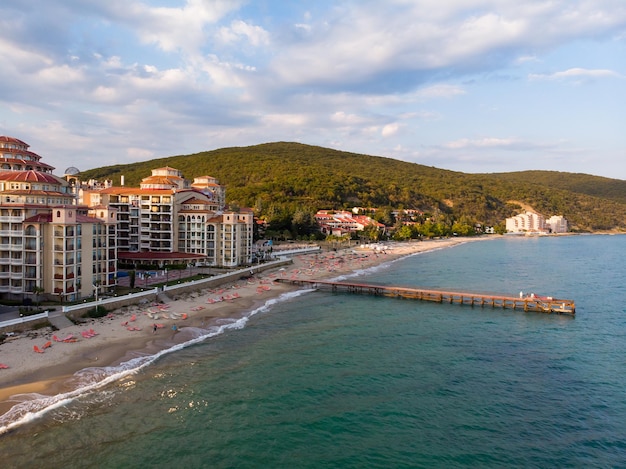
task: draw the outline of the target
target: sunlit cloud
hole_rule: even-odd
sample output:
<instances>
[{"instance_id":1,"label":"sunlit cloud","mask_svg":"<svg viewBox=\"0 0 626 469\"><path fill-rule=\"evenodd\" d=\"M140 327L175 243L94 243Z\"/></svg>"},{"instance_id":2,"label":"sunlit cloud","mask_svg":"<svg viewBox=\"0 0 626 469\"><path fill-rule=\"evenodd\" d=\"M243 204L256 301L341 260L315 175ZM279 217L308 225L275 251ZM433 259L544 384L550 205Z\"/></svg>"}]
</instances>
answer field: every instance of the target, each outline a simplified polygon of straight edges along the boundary
<instances>
[{"instance_id":1,"label":"sunlit cloud","mask_svg":"<svg viewBox=\"0 0 626 469\"><path fill-rule=\"evenodd\" d=\"M571 68L566 70L549 74L530 74L528 79L535 80L552 80L577 79L617 78L622 78L622 75L612 70L604 69L595 69Z\"/></svg>"}]
</instances>

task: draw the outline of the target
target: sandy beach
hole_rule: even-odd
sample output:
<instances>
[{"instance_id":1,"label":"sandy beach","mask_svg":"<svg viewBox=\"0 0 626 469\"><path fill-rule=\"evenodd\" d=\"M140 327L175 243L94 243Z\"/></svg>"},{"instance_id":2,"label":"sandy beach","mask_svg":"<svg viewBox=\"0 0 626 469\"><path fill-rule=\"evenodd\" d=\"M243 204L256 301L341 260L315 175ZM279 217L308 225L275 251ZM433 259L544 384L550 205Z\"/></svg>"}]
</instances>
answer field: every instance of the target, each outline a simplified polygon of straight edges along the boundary
<instances>
[{"instance_id":1,"label":"sandy beach","mask_svg":"<svg viewBox=\"0 0 626 469\"><path fill-rule=\"evenodd\" d=\"M316 279L331 278L384 263L413 254L486 238L455 238L450 239L404 243L388 243L385 252L363 247L294 256L292 265L265 272L250 279L222 285L218 288L202 290L157 304L125 307L112 312L107 316L55 331L49 328L13 335L0 345L0 364L5 365L0 371L0 416L8 411L16 402L11 396L34 392L47 395L53 395L67 390L73 374L85 368L117 365L140 355L150 355L179 343L185 342L199 335L198 330L205 330L225 319L237 318L262 305L268 300L299 287L273 281L279 278L304 279Z\"/></svg>"}]
</instances>

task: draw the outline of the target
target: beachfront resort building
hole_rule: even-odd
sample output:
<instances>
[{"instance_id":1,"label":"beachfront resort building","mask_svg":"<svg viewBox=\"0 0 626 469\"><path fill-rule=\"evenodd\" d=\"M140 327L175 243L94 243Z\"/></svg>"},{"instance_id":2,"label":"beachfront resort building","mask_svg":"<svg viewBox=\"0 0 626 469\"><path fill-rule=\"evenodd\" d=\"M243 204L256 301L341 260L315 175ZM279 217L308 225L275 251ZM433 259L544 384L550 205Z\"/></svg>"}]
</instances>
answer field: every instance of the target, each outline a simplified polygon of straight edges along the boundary
<instances>
[{"instance_id":1,"label":"beachfront resort building","mask_svg":"<svg viewBox=\"0 0 626 469\"><path fill-rule=\"evenodd\" d=\"M568 221L562 216L558 215L554 215L549 218L546 222L546 226L550 232L555 234L562 233L567 233L569 230Z\"/></svg>"},{"instance_id":2,"label":"beachfront resort building","mask_svg":"<svg viewBox=\"0 0 626 469\"><path fill-rule=\"evenodd\" d=\"M42 162L40 156L30 151L27 143L12 137L0 136L0 299L34 300L48 296L65 301L69 301L92 296L98 288L115 285L117 268L116 245L116 213L114 209L101 208L97 215L89 212L86 206L78 205L74 186L66 180L53 174L53 167Z\"/></svg>"},{"instance_id":3,"label":"beachfront resort building","mask_svg":"<svg viewBox=\"0 0 626 469\"><path fill-rule=\"evenodd\" d=\"M141 181L140 187L126 187L122 176L119 186L113 186L111 181L98 182L93 180L80 184L79 197L82 202L91 207L107 207L116 210L118 219L117 232L117 244L119 261L130 264L155 264L161 267L171 264L201 264L210 266L231 267L250 264L252 260L253 214L251 209L228 210L225 205L225 190L216 179L208 176L195 177L193 181L186 180L178 169L168 167L152 169L152 174Z\"/></svg>"},{"instance_id":4,"label":"beachfront resort building","mask_svg":"<svg viewBox=\"0 0 626 469\"><path fill-rule=\"evenodd\" d=\"M507 233L566 233L568 230L568 224L566 219L561 216L553 216L547 220L540 214L528 211L526 212L506 219L505 223Z\"/></svg>"},{"instance_id":5,"label":"beachfront resort building","mask_svg":"<svg viewBox=\"0 0 626 469\"><path fill-rule=\"evenodd\" d=\"M319 210L314 216L316 221L319 226L322 233L326 235L342 236L351 234L355 232L362 231L368 226L374 225L379 231L383 232L387 229L385 225L376 221L370 217L363 215L357 215L353 212L347 211Z\"/></svg>"}]
</instances>

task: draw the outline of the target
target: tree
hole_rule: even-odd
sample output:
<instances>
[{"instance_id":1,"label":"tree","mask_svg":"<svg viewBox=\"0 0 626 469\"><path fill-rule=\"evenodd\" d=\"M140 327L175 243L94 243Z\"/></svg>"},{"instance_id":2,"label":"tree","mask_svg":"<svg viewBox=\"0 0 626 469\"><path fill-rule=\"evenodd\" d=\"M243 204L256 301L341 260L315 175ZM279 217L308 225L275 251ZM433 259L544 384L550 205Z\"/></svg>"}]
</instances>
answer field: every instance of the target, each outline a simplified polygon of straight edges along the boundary
<instances>
[{"instance_id":1,"label":"tree","mask_svg":"<svg viewBox=\"0 0 626 469\"><path fill-rule=\"evenodd\" d=\"M391 207L385 207L375 212L374 219L388 226L392 226L395 222L394 216L393 216Z\"/></svg>"},{"instance_id":2,"label":"tree","mask_svg":"<svg viewBox=\"0 0 626 469\"><path fill-rule=\"evenodd\" d=\"M33 292L35 295L36 306L39 307L39 295L45 292L45 290L44 288L39 286L35 286L33 289Z\"/></svg>"},{"instance_id":3,"label":"tree","mask_svg":"<svg viewBox=\"0 0 626 469\"><path fill-rule=\"evenodd\" d=\"M313 213L310 211L302 209L297 209L292 216L291 225L293 235L297 237L300 236L307 236L317 231L318 227Z\"/></svg>"},{"instance_id":4,"label":"tree","mask_svg":"<svg viewBox=\"0 0 626 469\"><path fill-rule=\"evenodd\" d=\"M363 234L368 240L373 241L378 241L380 238L380 232L377 225L373 223L371 223L366 226L365 226L363 230Z\"/></svg>"},{"instance_id":5,"label":"tree","mask_svg":"<svg viewBox=\"0 0 626 469\"><path fill-rule=\"evenodd\" d=\"M412 239L413 235L413 231L410 225L404 225L394 233L393 238L394 240L403 241L410 239Z\"/></svg>"}]
</instances>

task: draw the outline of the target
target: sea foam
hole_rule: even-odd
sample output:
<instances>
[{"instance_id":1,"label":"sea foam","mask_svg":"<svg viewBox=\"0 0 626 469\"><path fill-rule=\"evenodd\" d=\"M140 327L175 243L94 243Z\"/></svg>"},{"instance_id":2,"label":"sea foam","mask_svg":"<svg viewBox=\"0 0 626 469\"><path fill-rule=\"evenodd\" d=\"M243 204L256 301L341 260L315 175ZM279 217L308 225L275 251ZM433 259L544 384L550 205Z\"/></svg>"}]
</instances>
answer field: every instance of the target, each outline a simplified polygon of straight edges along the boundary
<instances>
[{"instance_id":1,"label":"sea foam","mask_svg":"<svg viewBox=\"0 0 626 469\"><path fill-rule=\"evenodd\" d=\"M51 396L42 395L38 393L22 394L12 396L10 401L19 401L10 410L0 417L0 435L37 420L50 412L61 408L82 397L87 396L113 383L123 380L149 366L164 356L202 342L231 330L243 329L251 317L257 314L270 311L272 307L312 291L312 289L302 289L295 291L283 293L277 298L268 299L264 304L257 308L247 312L241 318L230 318L221 320L217 325L211 326L206 329L198 328L193 328L193 338L152 354L146 354L138 356L114 366L85 368L75 373L68 383L73 389L67 392Z\"/></svg>"}]
</instances>

